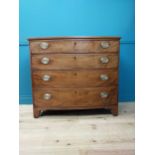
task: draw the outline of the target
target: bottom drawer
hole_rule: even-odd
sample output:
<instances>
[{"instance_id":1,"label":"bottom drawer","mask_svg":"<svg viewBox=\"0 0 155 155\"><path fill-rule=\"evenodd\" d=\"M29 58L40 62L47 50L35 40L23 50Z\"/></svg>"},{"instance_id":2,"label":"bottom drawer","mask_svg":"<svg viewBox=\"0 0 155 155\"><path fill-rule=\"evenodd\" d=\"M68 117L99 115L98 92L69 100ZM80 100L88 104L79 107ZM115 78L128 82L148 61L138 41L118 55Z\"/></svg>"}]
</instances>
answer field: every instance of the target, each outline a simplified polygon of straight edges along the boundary
<instances>
[{"instance_id":1,"label":"bottom drawer","mask_svg":"<svg viewBox=\"0 0 155 155\"><path fill-rule=\"evenodd\" d=\"M69 109L73 109L85 107L101 107L106 105L110 105L117 104L117 87L98 87L94 88L65 88L41 89L35 89L34 92L34 103L36 107L51 108Z\"/></svg>"}]
</instances>

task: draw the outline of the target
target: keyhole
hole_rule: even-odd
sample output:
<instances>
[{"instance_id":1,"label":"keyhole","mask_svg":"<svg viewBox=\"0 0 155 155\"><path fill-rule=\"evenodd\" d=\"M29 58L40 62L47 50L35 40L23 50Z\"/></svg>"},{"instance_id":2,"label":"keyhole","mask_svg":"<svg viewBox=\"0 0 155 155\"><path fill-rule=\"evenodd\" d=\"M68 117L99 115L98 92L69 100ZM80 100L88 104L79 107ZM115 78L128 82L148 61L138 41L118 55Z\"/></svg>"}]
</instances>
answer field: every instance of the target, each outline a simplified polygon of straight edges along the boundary
<instances>
[{"instance_id":1,"label":"keyhole","mask_svg":"<svg viewBox=\"0 0 155 155\"><path fill-rule=\"evenodd\" d=\"M78 57L74 56L74 60L78 59L76 58Z\"/></svg>"},{"instance_id":2,"label":"keyhole","mask_svg":"<svg viewBox=\"0 0 155 155\"><path fill-rule=\"evenodd\" d=\"M76 46L76 44L78 43L74 42L74 46Z\"/></svg>"},{"instance_id":3,"label":"keyhole","mask_svg":"<svg viewBox=\"0 0 155 155\"><path fill-rule=\"evenodd\" d=\"M75 71L74 75L77 76L77 73Z\"/></svg>"}]
</instances>

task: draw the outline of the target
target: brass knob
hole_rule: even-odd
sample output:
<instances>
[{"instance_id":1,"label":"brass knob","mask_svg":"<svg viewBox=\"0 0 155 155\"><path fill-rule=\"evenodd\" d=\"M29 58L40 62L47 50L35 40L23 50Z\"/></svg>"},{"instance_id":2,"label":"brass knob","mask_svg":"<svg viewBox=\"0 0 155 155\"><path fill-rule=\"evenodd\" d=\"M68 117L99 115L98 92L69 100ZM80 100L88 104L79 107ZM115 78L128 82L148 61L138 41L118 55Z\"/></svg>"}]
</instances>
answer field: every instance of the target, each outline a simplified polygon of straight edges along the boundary
<instances>
[{"instance_id":1,"label":"brass knob","mask_svg":"<svg viewBox=\"0 0 155 155\"><path fill-rule=\"evenodd\" d=\"M43 95L43 99L46 100L50 100L52 96L51 94L47 93L46 93Z\"/></svg>"},{"instance_id":2,"label":"brass knob","mask_svg":"<svg viewBox=\"0 0 155 155\"><path fill-rule=\"evenodd\" d=\"M51 77L49 76L51 75L43 75L42 80L45 81L49 81Z\"/></svg>"},{"instance_id":3,"label":"brass knob","mask_svg":"<svg viewBox=\"0 0 155 155\"><path fill-rule=\"evenodd\" d=\"M48 57L44 57L41 59L41 63L44 64L48 64L50 60Z\"/></svg>"},{"instance_id":4,"label":"brass knob","mask_svg":"<svg viewBox=\"0 0 155 155\"><path fill-rule=\"evenodd\" d=\"M101 92L100 94L101 98L107 98L108 97L108 93L106 92Z\"/></svg>"},{"instance_id":5,"label":"brass knob","mask_svg":"<svg viewBox=\"0 0 155 155\"><path fill-rule=\"evenodd\" d=\"M101 63L105 64L109 62L109 58L105 56L100 58Z\"/></svg>"},{"instance_id":6,"label":"brass knob","mask_svg":"<svg viewBox=\"0 0 155 155\"><path fill-rule=\"evenodd\" d=\"M102 41L101 43L101 47L104 48L109 48L110 46L109 42L105 41Z\"/></svg>"},{"instance_id":7,"label":"brass knob","mask_svg":"<svg viewBox=\"0 0 155 155\"><path fill-rule=\"evenodd\" d=\"M109 77L107 75L103 74L101 74L100 77L101 80L105 81L109 79Z\"/></svg>"},{"instance_id":8,"label":"brass knob","mask_svg":"<svg viewBox=\"0 0 155 155\"><path fill-rule=\"evenodd\" d=\"M47 49L49 45L47 42L41 42L40 44L40 48L43 49Z\"/></svg>"}]
</instances>

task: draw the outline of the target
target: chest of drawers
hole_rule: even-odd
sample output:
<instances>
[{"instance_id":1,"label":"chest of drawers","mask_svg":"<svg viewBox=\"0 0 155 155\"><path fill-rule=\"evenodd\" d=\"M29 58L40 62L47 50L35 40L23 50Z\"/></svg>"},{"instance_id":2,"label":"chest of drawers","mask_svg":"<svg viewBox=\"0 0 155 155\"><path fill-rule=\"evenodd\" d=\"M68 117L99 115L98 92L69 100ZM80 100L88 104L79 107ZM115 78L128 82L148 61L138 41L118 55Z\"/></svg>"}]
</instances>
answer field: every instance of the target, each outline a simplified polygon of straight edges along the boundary
<instances>
[{"instance_id":1,"label":"chest of drawers","mask_svg":"<svg viewBox=\"0 0 155 155\"><path fill-rule=\"evenodd\" d=\"M84 109L97 109L101 108L110 109L113 115L118 115L118 75L119 59L120 37L52 37L50 38L30 38L29 42L31 58L32 91L33 95L33 112L35 118L39 117L42 111L47 110L61 110Z\"/></svg>"}]
</instances>

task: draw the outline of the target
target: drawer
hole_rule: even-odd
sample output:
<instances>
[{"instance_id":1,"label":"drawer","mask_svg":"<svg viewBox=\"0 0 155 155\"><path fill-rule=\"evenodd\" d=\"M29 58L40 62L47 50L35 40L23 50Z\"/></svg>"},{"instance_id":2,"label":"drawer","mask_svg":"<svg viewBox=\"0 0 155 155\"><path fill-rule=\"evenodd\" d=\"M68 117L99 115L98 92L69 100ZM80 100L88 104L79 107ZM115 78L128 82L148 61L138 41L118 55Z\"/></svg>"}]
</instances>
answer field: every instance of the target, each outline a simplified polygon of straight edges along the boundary
<instances>
[{"instance_id":1,"label":"drawer","mask_svg":"<svg viewBox=\"0 0 155 155\"><path fill-rule=\"evenodd\" d=\"M99 40L95 41L87 40L51 40L40 40L38 41L31 41L30 44L31 52L34 53L85 53L90 52L94 53L107 52L118 52L119 50L119 41L111 41Z\"/></svg>"},{"instance_id":2,"label":"drawer","mask_svg":"<svg viewBox=\"0 0 155 155\"><path fill-rule=\"evenodd\" d=\"M117 91L116 87L101 87L97 88L64 88L58 89L60 88L46 89L35 89L34 92L35 106L38 107L55 108L59 108L63 109L68 108L72 109L76 108L89 107L103 107L106 105L110 105L117 104Z\"/></svg>"},{"instance_id":3,"label":"drawer","mask_svg":"<svg viewBox=\"0 0 155 155\"><path fill-rule=\"evenodd\" d=\"M118 55L116 54L45 54L43 55L32 55L32 68L34 69L38 69L42 70L51 69L87 69L92 68L90 69L97 68L117 68L118 66Z\"/></svg>"},{"instance_id":4,"label":"drawer","mask_svg":"<svg viewBox=\"0 0 155 155\"><path fill-rule=\"evenodd\" d=\"M112 85L117 85L118 75L117 70L104 70L98 69L100 70L83 70L67 71L69 70L63 71L33 71L32 75L33 79L33 86L34 88L41 87L51 88L52 87L68 87L72 88L77 87L94 87Z\"/></svg>"}]
</instances>

